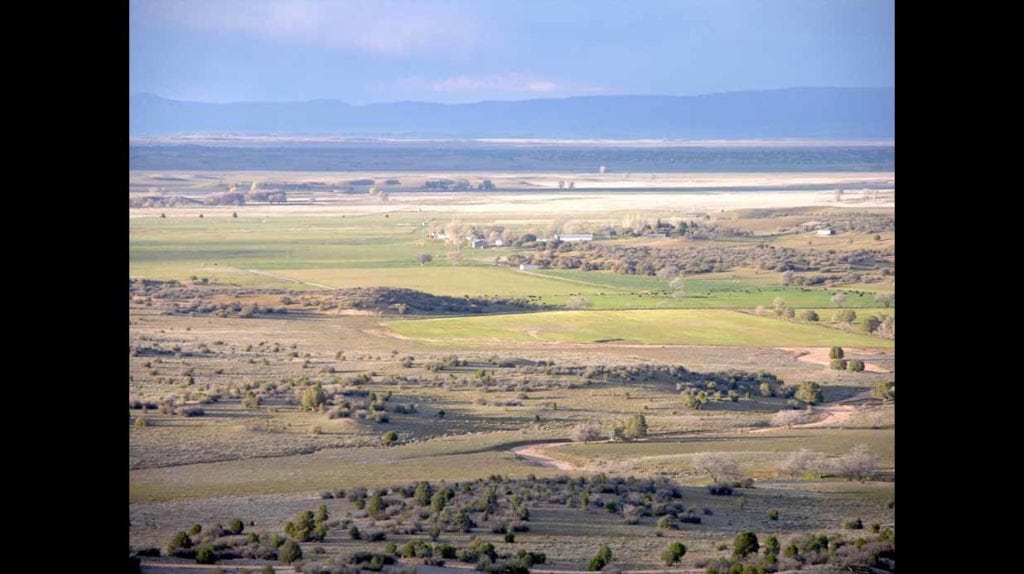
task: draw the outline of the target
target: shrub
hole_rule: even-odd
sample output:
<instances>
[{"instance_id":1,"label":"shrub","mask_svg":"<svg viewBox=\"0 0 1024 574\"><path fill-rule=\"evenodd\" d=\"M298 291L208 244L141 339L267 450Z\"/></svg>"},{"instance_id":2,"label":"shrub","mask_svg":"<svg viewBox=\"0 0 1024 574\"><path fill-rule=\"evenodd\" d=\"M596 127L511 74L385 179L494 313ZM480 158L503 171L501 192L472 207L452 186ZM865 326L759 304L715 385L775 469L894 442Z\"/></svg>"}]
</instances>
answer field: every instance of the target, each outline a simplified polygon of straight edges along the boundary
<instances>
[{"instance_id":1,"label":"shrub","mask_svg":"<svg viewBox=\"0 0 1024 574\"><path fill-rule=\"evenodd\" d=\"M873 387L872 392L872 396L883 400L894 400L894 382L880 382Z\"/></svg>"},{"instance_id":2,"label":"shrub","mask_svg":"<svg viewBox=\"0 0 1024 574\"><path fill-rule=\"evenodd\" d=\"M865 365L863 361L859 359L852 359L847 362L847 367L849 371L856 372L861 372L865 370Z\"/></svg>"},{"instance_id":3,"label":"shrub","mask_svg":"<svg viewBox=\"0 0 1024 574\"><path fill-rule=\"evenodd\" d=\"M720 483L716 484L708 485L709 492L711 495L722 496L731 496L733 493L733 488L730 484L724 483Z\"/></svg>"},{"instance_id":4,"label":"shrub","mask_svg":"<svg viewBox=\"0 0 1024 574\"><path fill-rule=\"evenodd\" d=\"M514 543L515 541L515 536L513 532L510 531L505 534L504 541L507 543Z\"/></svg>"},{"instance_id":5,"label":"shrub","mask_svg":"<svg viewBox=\"0 0 1024 574\"><path fill-rule=\"evenodd\" d=\"M852 323L856 320L857 316L856 312L851 309L845 309L835 313L833 318L836 323ZM841 358L840 356L835 358Z\"/></svg>"},{"instance_id":6,"label":"shrub","mask_svg":"<svg viewBox=\"0 0 1024 574\"><path fill-rule=\"evenodd\" d=\"M383 435L382 440L387 447L393 444L398 441L398 433L395 431L389 431Z\"/></svg>"},{"instance_id":7,"label":"shrub","mask_svg":"<svg viewBox=\"0 0 1024 574\"><path fill-rule=\"evenodd\" d=\"M770 419L769 424L774 427L789 427L796 424L802 424L810 421L814 411L810 408L797 410L789 409L779 411Z\"/></svg>"},{"instance_id":8,"label":"shrub","mask_svg":"<svg viewBox=\"0 0 1024 574\"><path fill-rule=\"evenodd\" d=\"M382 518L386 508L386 504L381 496L380 492L376 492L369 501L366 508L368 512L373 518L378 520Z\"/></svg>"},{"instance_id":9,"label":"shrub","mask_svg":"<svg viewBox=\"0 0 1024 574\"><path fill-rule=\"evenodd\" d=\"M315 410L326 402L326 397L320 384L313 387L308 387L302 391L300 399L300 407L304 410Z\"/></svg>"},{"instance_id":10,"label":"shrub","mask_svg":"<svg viewBox=\"0 0 1024 574\"><path fill-rule=\"evenodd\" d=\"M795 394L796 399L812 405L823 402L823 394L821 386L815 382L802 382Z\"/></svg>"},{"instance_id":11,"label":"shrub","mask_svg":"<svg viewBox=\"0 0 1024 574\"><path fill-rule=\"evenodd\" d=\"M834 370L846 370L848 366L848 361L845 359L830 359L830 368Z\"/></svg>"},{"instance_id":12,"label":"shrub","mask_svg":"<svg viewBox=\"0 0 1024 574\"><path fill-rule=\"evenodd\" d=\"M760 549L756 535L752 532L747 531L737 534L733 546L733 556L739 558L743 558L749 554L755 553Z\"/></svg>"},{"instance_id":13,"label":"shrub","mask_svg":"<svg viewBox=\"0 0 1024 574\"><path fill-rule=\"evenodd\" d=\"M601 426L595 422L582 422L573 427L570 438L575 442L587 442L600 440L602 439Z\"/></svg>"},{"instance_id":14,"label":"shrub","mask_svg":"<svg viewBox=\"0 0 1024 574\"><path fill-rule=\"evenodd\" d=\"M679 562L686 552L686 548L681 542L671 542L661 554L661 558L666 566L670 566Z\"/></svg>"},{"instance_id":15,"label":"shrub","mask_svg":"<svg viewBox=\"0 0 1024 574\"><path fill-rule=\"evenodd\" d=\"M612 552L609 546L606 544L601 547L596 555L591 560L588 566L588 571L600 571L612 561Z\"/></svg>"},{"instance_id":16,"label":"shrub","mask_svg":"<svg viewBox=\"0 0 1024 574\"><path fill-rule=\"evenodd\" d=\"M840 359L844 358L844 351L841 347L837 346L833 346L830 350L829 357L831 359Z\"/></svg>"},{"instance_id":17,"label":"shrub","mask_svg":"<svg viewBox=\"0 0 1024 574\"><path fill-rule=\"evenodd\" d=\"M284 563L289 564L302 558L302 551L299 544L292 540L288 540L278 548L278 559Z\"/></svg>"},{"instance_id":18,"label":"shrub","mask_svg":"<svg viewBox=\"0 0 1024 574\"><path fill-rule=\"evenodd\" d=\"M350 538L353 540L361 540L362 536L359 528L354 524L349 531Z\"/></svg>"},{"instance_id":19,"label":"shrub","mask_svg":"<svg viewBox=\"0 0 1024 574\"><path fill-rule=\"evenodd\" d=\"M433 490L429 482L423 481L418 483L413 496L416 502L420 506L427 506L430 502L433 495Z\"/></svg>"},{"instance_id":20,"label":"shrub","mask_svg":"<svg viewBox=\"0 0 1024 574\"><path fill-rule=\"evenodd\" d=\"M234 534L241 534L244 529L244 525L243 521L239 518L233 518L229 523L227 529L229 533Z\"/></svg>"},{"instance_id":21,"label":"shrub","mask_svg":"<svg viewBox=\"0 0 1024 574\"><path fill-rule=\"evenodd\" d=\"M846 529L863 529L863 524L860 518L854 519L848 519L843 522L843 527Z\"/></svg>"},{"instance_id":22,"label":"shrub","mask_svg":"<svg viewBox=\"0 0 1024 574\"><path fill-rule=\"evenodd\" d=\"M779 517L779 511L775 509L771 510L770 510L768 514L768 518L773 521L777 521Z\"/></svg>"},{"instance_id":23,"label":"shrub","mask_svg":"<svg viewBox=\"0 0 1024 574\"><path fill-rule=\"evenodd\" d=\"M799 318L802 320L810 322L818 322L820 318L816 311L812 310L805 310L800 313Z\"/></svg>"},{"instance_id":24,"label":"shrub","mask_svg":"<svg viewBox=\"0 0 1024 574\"><path fill-rule=\"evenodd\" d=\"M184 549L191 548L193 543L188 533L184 531L179 531L173 536L171 541L168 546L168 554L172 553L178 549Z\"/></svg>"},{"instance_id":25,"label":"shrub","mask_svg":"<svg viewBox=\"0 0 1024 574\"><path fill-rule=\"evenodd\" d=\"M195 558L197 563L204 564L213 564L216 560L216 556L212 544L204 544L197 549Z\"/></svg>"}]
</instances>

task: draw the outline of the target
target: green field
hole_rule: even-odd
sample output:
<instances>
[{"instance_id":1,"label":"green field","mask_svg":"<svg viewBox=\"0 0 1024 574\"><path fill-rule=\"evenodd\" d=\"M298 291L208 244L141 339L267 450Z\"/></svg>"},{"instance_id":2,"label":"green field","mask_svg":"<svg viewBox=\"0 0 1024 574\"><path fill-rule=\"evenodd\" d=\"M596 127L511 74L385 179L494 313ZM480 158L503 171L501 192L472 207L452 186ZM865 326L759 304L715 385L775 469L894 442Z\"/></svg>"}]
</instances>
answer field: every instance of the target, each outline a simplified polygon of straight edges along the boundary
<instances>
[{"instance_id":1,"label":"green field","mask_svg":"<svg viewBox=\"0 0 1024 574\"><path fill-rule=\"evenodd\" d=\"M671 310L595 311L557 311L540 313L391 321L386 324L399 335L441 343L457 342L470 343L475 341L504 342L539 341L586 343L606 342L726 346L827 346L838 345L856 347L893 348L893 341L865 335L843 332L823 326L787 321L730 310Z\"/></svg>"},{"instance_id":2,"label":"green field","mask_svg":"<svg viewBox=\"0 0 1024 574\"><path fill-rule=\"evenodd\" d=\"M495 257L517 253L512 249L463 250L462 259L456 266L448 262L444 243L427 239L425 221L446 222L448 215L432 219L422 214L400 213L337 217L299 217L251 218L241 217L141 219L131 220L129 273L134 277L186 280L196 275L218 283L251 287L307 289L387 286L415 289L439 295L520 297L533 296L548 305L563 305L571 295L582 295L597 309L745 308L770 307L777 296L794 308L836 308L829 298L841 290L849 296L845 306L857 308L874 306L874 291L780 286L778 273L748 270L686 277L684 298L670 297L666 278L568 270L525 272L492 264ZM417 253L430 253L435 260L423 266L414 259ZM479 215L481 223L493 222L495 216Z\"/></svg>"}]
</instances>

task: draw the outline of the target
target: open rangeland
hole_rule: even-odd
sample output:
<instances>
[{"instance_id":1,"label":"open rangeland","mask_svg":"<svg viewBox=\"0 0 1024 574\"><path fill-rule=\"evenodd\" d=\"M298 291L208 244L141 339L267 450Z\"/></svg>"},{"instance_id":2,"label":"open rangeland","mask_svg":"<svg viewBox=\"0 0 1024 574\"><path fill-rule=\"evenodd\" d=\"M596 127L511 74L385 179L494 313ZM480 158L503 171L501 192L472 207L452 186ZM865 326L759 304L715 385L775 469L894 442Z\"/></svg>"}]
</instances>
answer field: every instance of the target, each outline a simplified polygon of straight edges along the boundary
<instances>
[{"instance_id":1,"label":"open rangeland","mask_svg":"<svg viewBox=\"0 0 1024 574\"><path fill-rule=\"evenodd\" d=\"M738 533L754 532L762 546L780 543L772 568L857 565L858 550L888 552L894 547L895 242L893 173L819 174L635 174L605 178L570 174L170 173L135 172L131 174L129 442L131 546L143 555L144 571L170 572L210 557L227 572L299 566L310 572L334 559L368 569L404 562L464 567L528 562L534 571L583 571L606 543L617 567L631 571L697 570L731 557ZM488 178L496 190L422 190L429 181ZM671 541L685 544L686 554L668 567L661 555ZM287 195L269 203L260 191ZM576 189L558 190L568 178ZM841 199L829 189L847 187Z\"/></svg>"}]
</instances>

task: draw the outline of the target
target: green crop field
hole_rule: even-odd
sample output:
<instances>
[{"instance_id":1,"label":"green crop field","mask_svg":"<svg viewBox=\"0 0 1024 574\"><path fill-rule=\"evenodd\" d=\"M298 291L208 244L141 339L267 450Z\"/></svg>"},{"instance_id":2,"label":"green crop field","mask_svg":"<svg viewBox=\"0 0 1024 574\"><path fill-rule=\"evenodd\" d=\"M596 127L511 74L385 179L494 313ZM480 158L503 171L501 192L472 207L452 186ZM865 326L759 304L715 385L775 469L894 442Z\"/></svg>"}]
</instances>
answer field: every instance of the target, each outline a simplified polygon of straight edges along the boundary
<instances>
[{"instance_id":1,"label":"green crop field","mask_svg":"<svg viewBox=\"0 0 1024 574\"><path fill-rule=\"evenodd\" d=\"M840 345L879 348L893 347L891 341L865 335L843 332L818 325L798 323L729 310L671 310L601 311L560 311L526 314L408 320L396 320L386 323L391 329L402 336L444 343L483 341L495 342L514 341L539 341L589 343L612 341L625 343L736 346L823 346Z\"/></svg>"}]
</instances>

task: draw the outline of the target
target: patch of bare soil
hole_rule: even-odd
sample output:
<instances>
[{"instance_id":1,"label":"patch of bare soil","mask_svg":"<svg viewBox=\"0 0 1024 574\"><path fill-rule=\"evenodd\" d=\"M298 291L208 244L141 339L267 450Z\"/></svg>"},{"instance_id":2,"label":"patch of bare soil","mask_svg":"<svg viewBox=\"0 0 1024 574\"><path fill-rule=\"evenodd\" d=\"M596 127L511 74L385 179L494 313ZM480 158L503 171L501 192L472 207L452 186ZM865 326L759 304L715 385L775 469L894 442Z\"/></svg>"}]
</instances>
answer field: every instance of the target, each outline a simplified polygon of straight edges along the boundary
<instances>
[{"instance_id":1,"label":"patch of bare soil","mask_svg":"<svg viewBox=\"0 0 1024 574\"><path fill-rule=\"evenodd\" d=\"M539 452L540 449L548 448L560 445L566 443L544 443L514 448L512 451L518 460L522 460L527 463L549 468L555 468L566 471L572 471L581 470L580 468L566 461L553 458Z\"/></svg>"},{"instance_id":2,"label":"patch of bare soil","mask_svg":"<svg viewBox=\"0 0 1024 574\"><path fill-rule=\"evenodd\" d=\"M797 360L808 363L830 368L829 347L794 347L792 348L779 348L782 350L794 353ZM876 364L865 360L865 371L876 373L889 373L890 371ZM873 350L863 349L845 348L847 355L871 355L876 354Z\"/></svg>"}]
</instances>

